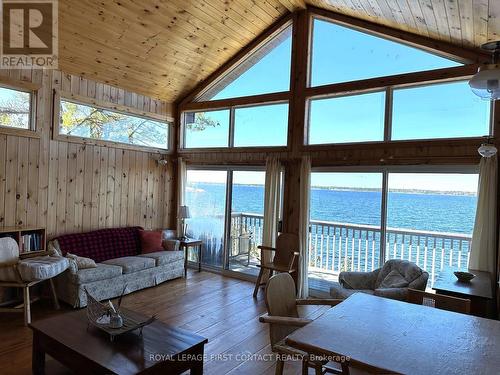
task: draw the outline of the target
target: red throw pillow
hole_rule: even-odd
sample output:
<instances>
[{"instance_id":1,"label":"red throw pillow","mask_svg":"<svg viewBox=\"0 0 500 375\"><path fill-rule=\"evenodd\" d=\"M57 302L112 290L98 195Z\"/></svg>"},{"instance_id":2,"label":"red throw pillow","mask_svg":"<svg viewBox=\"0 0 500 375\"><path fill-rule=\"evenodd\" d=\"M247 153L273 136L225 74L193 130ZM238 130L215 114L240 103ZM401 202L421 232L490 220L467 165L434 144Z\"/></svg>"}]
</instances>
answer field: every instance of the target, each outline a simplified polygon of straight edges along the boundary
<instances>
[{"instance_id":1,"label":"red throw pillow","mask_svg":"<svg viewBox=\"0 0 500 375\"><path fill-rule=\"evenodd\" d=\"M143 254L155 252L163 250L162 243L162 231L148 231L142 230L138 232L141 244L141 253Z\"/></svg>"}]
</instances>

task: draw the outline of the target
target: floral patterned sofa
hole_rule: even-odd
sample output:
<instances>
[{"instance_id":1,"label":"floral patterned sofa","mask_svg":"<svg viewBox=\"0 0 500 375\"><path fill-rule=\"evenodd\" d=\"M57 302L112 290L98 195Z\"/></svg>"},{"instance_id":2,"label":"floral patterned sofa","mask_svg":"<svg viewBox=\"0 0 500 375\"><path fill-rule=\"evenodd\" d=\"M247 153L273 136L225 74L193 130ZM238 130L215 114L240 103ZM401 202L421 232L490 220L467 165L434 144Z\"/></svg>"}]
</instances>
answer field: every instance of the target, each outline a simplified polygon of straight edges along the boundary
<instances>
[{"instance_id":1,"label":"floral patterned sofa","mask_svg":"<svg viewBox=\"0 0 500 375\"><path fill-rule=\"evenodd\" d=\"M125 294L157 285L165 281L184 276L184 252L180 251L178 241L174 240L164 240L171 243L167 247L173 251L160 251L142 254L139 233L143 228L137 227L104 229L86 233L70 234L61 236L49 242L49 250L60 255L64 256L68 253L93 259L98 267L79 269L73 264L63 273L55 279L57 291L59 298L76 308L86 307L87 303L84 288L98 300L114 298L120 295L126 285Z\"/></svg>"}]
</instances>

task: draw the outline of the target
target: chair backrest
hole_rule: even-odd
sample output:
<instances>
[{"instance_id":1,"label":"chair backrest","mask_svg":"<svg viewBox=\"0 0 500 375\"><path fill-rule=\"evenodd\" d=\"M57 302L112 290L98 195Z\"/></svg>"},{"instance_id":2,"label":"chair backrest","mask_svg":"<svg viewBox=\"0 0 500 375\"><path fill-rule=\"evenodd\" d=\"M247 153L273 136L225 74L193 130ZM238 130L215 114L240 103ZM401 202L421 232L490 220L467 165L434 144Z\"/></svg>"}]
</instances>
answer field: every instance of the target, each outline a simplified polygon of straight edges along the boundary
<instances>
[{"instance_id":1,"label":"chair backrest","mask_svg":"<svg viewBox=\"0 0 500 375\"><path fill-rule=\"evenodd\" d=\"M276 240L276 249L273 261L274 264L281 266L288 266L294 253L299 251L299 240L297 235L289 233L281 233Z\"/></svg>"},{"instance_id":2,"label":"chair backrest","mask_svg":"<svg viewBox=\"0 0 500 375\"><path fill-rule=\"evenodd\" d=\"M162 239L168 240L173 239L177 239L177 231L175 230L169 229L165 229L167 230L163 230L162 235Z\"/></svg>"},{"instance_id":3,"label":"chair backrest","mask_svg":"<svg viewBox=\"0 0 500 375\"><path fill-rule=\"evenodd\" d=\"M460 313L469 314L470 312L470 300L454 297L436 294L428 293L410 288L408 291L408 302L412 303L436 308Z\"/></svg>"},{"instance_id":4,"label":"chair backrest","mask_svg":"<svg viewBox=\"0 0 500 375\"><path fill-rule=\"evenodd\" d=\"M266 284L265 295L265 301L268 313L269 316L290 317L299 318L296 302L296 293L294 279L287 273L280 273L271 277ZM272 346L298 328L276 324L270 324L270 336L271 344Z\"/></svg>"},{"instance_id":5,"label":"chair backrest","mask_svg":"<svg viewBox=\"0 0 500 375\"><path fill-rule=\"evenodd\" d=\"M427 282L427 276L429 275L414 263L406 260L396 259L390 259L384 263L379 272L375 284L375 288L378 288L382 282L391 271L395 270L410 284L414 283L416 285L411 285L408 287L412 287L416 289L425 290ZM422 281L416 283L417 280Z\"/></svg>"},{"instance_id":6,"label":"chair backrest","mask_svg":"<svg viewBox=\"0 0 500 375\"><path fill-rule=\"evenodd\" d=\"M17 243L13 238L9 237L0 238L0 265L12 265L17 263L19 259L19 247Z\"/></svg>"}]
</instances>

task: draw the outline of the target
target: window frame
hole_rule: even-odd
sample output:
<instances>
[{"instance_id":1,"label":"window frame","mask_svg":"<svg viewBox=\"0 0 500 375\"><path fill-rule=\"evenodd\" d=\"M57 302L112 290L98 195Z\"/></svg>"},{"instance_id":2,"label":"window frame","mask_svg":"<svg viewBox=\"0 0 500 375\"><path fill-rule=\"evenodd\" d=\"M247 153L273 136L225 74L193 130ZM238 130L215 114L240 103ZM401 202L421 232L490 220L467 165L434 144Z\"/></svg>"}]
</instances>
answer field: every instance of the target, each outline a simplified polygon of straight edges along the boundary
<instances>
[{"instance_id":1,"label":"window frame","mask_svg":"<svg viewBox=\"0 0 500 375\"><path fill-rule=\"evenodd\" d=\"M34 138L41 138L37 128L37 105L38 93L42 86L29 82L8 80L4 78L0 78L0 88L26 93L30 94L29 107L29 115L28 117L29 121L28 128L19 128L0 125L0 134L24 136Z\"/></svg>"},{"instance_id":2,"label":"window frame","mask_svg":"<svg viewBox=\"0 0 500 375\"><path fill-rule=\"evenodd\" d=\"M307 149L312 149L320 147L352 145L375 144L398 144L421 142L437 142L461 140L469 140L493 136L494 126L494 109L495 101L489 102L490 110L488 125L488 134L475 136L459 137L425 138L412 138L400 140L392 140L393 111L394 91L401 89L409 89L462 82L466 82L471 76L466 77L459 77L451 79L445 79L397 85L389 85L384 87L337 92L330 94L322 95L306 96L305 127L304 147ZM385 95L384 136L383 140L377 141L343 142L337 143L309 144L310 126L310 120L311 116L310 112L311 102L318 99L325 99L348 96L352 96L385 91Z\"/></svg>"},{"instance_id":3,"label":"window frame","mask_svg":"<svg viewBox=\"0 0 500 375\"><path fill-rule=\"evenodd\" d=\"M242 104L229 106L213 107L202 109L185 110L181 112L180 117L181 119L179 152L189 153L194 152L217 151L235 152L236 151L241 152L241 150L260 150L262 149L266 151L273 150L288 150L290 143L289 135L290 113L290 100L277 100L275 101L258 103ZM288 111L286 125L287 137L287 141L285 145L275 146L234 146L235 124L235 110L242 108L248 108L270 106L281 104L288 104ZM221 147L206 147L186 148L185 114L189 113L196 113L205 112L220 111L223 110L229 110L229 129L227 146Z\"/></svg>"},{"instance_id":4,"label":"window frame","mask_svg":"<svg viewBox=\"0 0 500 375\"><path fill-rule=\"evenodd\" d=\"M173 151L172 127L173 123L167 116L145 111L141 111L133 107L98 101L98 100L56 90L54 90L53 103L53 132L52 136L53 140L60 140L72 143L84 144L130 150L143 151L150 151L165 154L171 154ZM129 144L129 143L75 136L60 133L60 115L61 101L64 101L84 106L97 108L116 113L125 115L163 123L167 126L167 143L164 148L142 145Z\"/></svg>"},{"instance_id":5,"label":"window frame","mask_svg":"<svg viewBox=\"0 0 500 375\"><path fill-rule=\"evenodd\" d=\"M381 238L385 238L387 230L388 204L388 200L389 190L388 181L390 173L411 173L460 174L479 174L479 165L473 164L465 164L461 165L457 164L451 165L435 164L437 165L403 165L381 166L339 166L317 167L311 168L311 173L350 173L382 173L381 197L380 228ZM386 259L386 241L381 241L379 259Z\"/></svg>"}]
</instances>

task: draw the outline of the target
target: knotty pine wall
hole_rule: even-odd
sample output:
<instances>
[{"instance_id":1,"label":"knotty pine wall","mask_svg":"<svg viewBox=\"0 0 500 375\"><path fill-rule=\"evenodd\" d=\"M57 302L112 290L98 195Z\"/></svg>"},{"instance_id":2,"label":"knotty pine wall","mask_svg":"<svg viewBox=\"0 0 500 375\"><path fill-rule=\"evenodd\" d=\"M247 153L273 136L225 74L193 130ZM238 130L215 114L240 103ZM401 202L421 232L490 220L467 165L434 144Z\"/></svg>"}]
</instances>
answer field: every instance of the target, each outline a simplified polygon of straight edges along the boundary
<instances>
[{"instance_id":1,"label":"knotty pine wall","mask_svg":"<svg viewBox=\"0 0 500 375\"><path fill-rule=\"evenodd\" d=\"M26 70L0 71L0 78L31 82L42 86L37 95L36 130L31 136L4 134L0 129L0 227L11 226L45 226L49 238L62 234L92 230L100 228L137 225L147 228L166 228L174 224L170 212L173 195L173 163L169 162L167 166L158 166L153 154L148 152L53 140L51 136L53 93L54 88L101 101L129 106L141 110L165 114L169 106L164 102L133 93L104 84L56 71Z\"/></svg>"}]
</instances>

